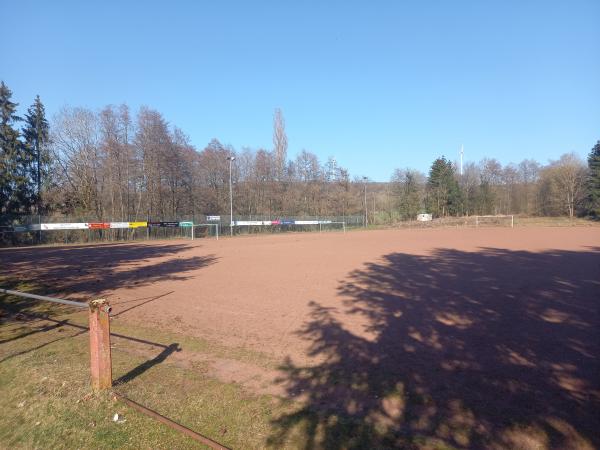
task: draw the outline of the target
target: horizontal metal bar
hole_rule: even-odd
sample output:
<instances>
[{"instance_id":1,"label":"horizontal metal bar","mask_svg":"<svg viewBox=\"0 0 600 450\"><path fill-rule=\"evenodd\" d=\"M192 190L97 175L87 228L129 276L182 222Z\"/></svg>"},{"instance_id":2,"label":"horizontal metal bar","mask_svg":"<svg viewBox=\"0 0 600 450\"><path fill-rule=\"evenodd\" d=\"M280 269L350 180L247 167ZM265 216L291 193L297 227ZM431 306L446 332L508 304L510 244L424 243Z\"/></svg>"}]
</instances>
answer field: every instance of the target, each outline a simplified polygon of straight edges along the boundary
<instances>
[{"instance_id":1,"label":"horizontal metal bar","mask_svg":"<svg viewBox=\"0 0 600 450\"><path fill-rule=\"evenodd\" d=\"M50 297L33 294L26 293L0 288L0 293L2 293L28 298L47 301L82 308L88 308L88 303L77 302L69 300Z\"/></svg>"},{"instance_id":2,"label":"horizontal metal bar","mask_svg":"<svg viewBox=\"0 0 600 450\"><path fill-rule=\"evenodd\" d=\"M206 445L215 450L230 450L230 449L209 438L198 433L173 421L170 419L140 404L113 390L113 394L120 400L137 411L157 420L173 429L182 433L193 439Z\"/></svg>"}]
</instances>

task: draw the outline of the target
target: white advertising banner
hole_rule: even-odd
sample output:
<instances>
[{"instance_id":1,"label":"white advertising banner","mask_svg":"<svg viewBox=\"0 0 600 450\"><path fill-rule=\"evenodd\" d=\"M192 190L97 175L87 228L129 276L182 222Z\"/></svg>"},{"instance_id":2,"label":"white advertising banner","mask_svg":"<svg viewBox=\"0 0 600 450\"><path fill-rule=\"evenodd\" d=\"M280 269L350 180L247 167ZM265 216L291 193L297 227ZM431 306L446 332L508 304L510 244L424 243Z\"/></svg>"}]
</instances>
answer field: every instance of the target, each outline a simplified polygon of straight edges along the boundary
<instances>
[{"instance_id":1,"label":"white advertising banner","mask_svg":"<svg viewBox=\"0 0 600 450\"><path fill-rule=\"evenodd\" d=\"M262 221L236 221L235 220L234 225L239 226L260 226L264 225L264 222Z\"/></svg>"},{"instance_id":2,"label":"white advertising banner","mask_svg":"<svg viewBox=\"0 0 600 450\"><path fill-rule=\"evenodd\" d=\"M298 220L294 221L295 226L296 225L318 225L319 223L319 221L315 220Z\"/></svg>"},{"instance_id":3,"label":"white advertising banner","mask_svg":"<svg viewBox=\"0 0 600 450\"><path fill-rule=\"evenodd\" d=\"M110 228L113 229L118 229L129 228L129 222L110 222Z\"/></svg>"},{"instance_id":4,"label":"white advertising banner","mask_svg":"<svg viewBox=\"0 0 600 450\"><path fill-rule=\"evenodd\" d=\"M88 223L56 223L46 224L42 223L41 226L41 230L66 230L85 229L89 229Z\"/></svg>"}]
</instances>

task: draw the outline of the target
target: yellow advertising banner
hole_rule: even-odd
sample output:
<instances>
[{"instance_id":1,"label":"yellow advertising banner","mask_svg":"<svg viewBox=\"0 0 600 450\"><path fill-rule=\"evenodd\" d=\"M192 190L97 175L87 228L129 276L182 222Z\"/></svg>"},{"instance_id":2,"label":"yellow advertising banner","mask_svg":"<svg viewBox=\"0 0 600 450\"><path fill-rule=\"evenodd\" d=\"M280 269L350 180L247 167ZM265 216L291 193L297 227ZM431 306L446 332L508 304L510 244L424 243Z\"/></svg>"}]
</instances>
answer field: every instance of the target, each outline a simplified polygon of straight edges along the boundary
<instances>
[{"instance_id":1,"label":"yellow advertising banner","mask_svg":"<svg viewBox=\"0 0 600 450\"><path fill-rule=\"evenodd\" d=\"M129 222L129 228L147 227L147 222Z\"/></svg>"}]
</instances>

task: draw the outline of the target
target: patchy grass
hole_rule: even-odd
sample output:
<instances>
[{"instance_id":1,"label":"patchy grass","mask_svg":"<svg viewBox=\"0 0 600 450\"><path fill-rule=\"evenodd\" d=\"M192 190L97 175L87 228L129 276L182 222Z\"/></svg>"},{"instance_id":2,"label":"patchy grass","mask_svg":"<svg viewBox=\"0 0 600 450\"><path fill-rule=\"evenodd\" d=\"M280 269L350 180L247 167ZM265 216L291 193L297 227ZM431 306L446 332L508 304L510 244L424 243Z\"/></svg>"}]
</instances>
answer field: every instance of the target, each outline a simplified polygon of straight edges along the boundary
<instances>
[{"instance_id":1,"label":"patchy grass","mask_svg":"<svg viewBox=\"0 0 600 450\"><path fill-rule=\"evenodd\" d=\"M198 337L190 337L188 335L135 325L135 326L115 320L111 322L111 333L118 335L132 336L150 341L160 342L169 344L174 343L178 343L180 347L190 352L200 353L209 357L215 357L235 360L248 363L266 369L277 369L277 363L275 359L267 354L243 347L232 348Z\"/></svg>"},{"instance_id":2,"label":"patchy grass","mask_svg":"<svg viewBox=\"0 0 600 450\"><path fill-rule=\"evenodd\" d=\"M0 409L4 412L0 417L0 443L9 448L204 448L194 441L112 399L108 393L92 395L89 386L88 334L82 329L40 320L7 322L0 326ZM206 376L200 363L188 369L165 362L147 368L132 379L116 388L120 393L192 429L233 448L264 448L270 429L270 422L277 412L285 410L287 404L272 397L249 394L237 385L218 382ZM147 363L147 358L122 351L113 351L113 378L116 379ZM124 416L125 422L116 424L112 419L116 412ZM75 314L71 322L79 322L81 314Z\"/></svg>"},{"instance_id":3,"label":"patchy grass","mask_svg":"<svg viewBox=\"0 0 600 450\"><path fill-rule=\"evenodd\" d=\"M45 302L38 302L0 294L0 443L5 448L205 448L194 441L114 400L109 393L92 394L89 381L89 338L87 332L87 312ZM287 402L265 395L252 395L236 384L223 383L208 377L202 362L196 362L187 369L163 360L158 364L148 364L151 359L137 351L128 351L128 339L116 337L112 340L119 347L113 350L113 380L129 374L129 379L115 388L122 394L196 431L232 448L265 448L272 418L292 406ZM175 341L180 348L215 356L234 358L272 368L272 362L262 354L243 349L229 349L185 336L114 323L110 331L123 336L129 336L162 344L149 350L156 355ZM19 291L36 292L35 286L3 279L2 285ZM112 419L116 412L124 416L125 422L115 423Z\"/></svg>"},{"instance_id":4,"label":"patchy grass","mask_svg":"<svg viewBox=\"0 0 600 450\"><path fill-rule=\"evenodd\" d=\"M86 331L64 323L58 327L54 321L32 319L0 323L0 421L0 448L52 448L137 449L142 448L165 449L191 449L206 447L115 400L109 392L92 394L89 383L88 336ZM220 382L207 376L207 368L201 363L195 363L189 367L182 367L167 360L155 365L148 365L148 358L120 349L113 352L113 380L144 367L131 379L114 387L118 392L228 447L237 449L286 448L304 448L308 441L317 448L337 446L322 430L312 426L319 413L299 408L300 404L266 395L253 395L236 384ZM365 436L364 425L349 417L339 416L339 442L377 442L375 436ZM418 436L405 440L409 448L451 449L446 445ZM297 413L295 423L278 430L278 419ZM68 324L84 323L84 314L78 312L68 316ZM112 420L116 412L126 420L117 424ZM135 338L143 336L148 330L142 330ZM205 343L200 343L196 349L204 348ZM57 320L66 320L64 313ZM353 436L362 429L361 436ZM377 429L367 432L377 434ZM242 351L242 358L249 357Z\"/></svg>"},{"instance_id":5,"label":"patchy grass","mask_svg":"<svg viewBox=\"0 0 600 450\"><path fill-rule=\"evenodd\" d=\"M0 448L32 448L156 449L189 449L206 447L115 400L109 392L93 394L90 387L87 311L41 302L30 302L0 293ZM368 442L378 442L382 432L375 427L365 427L362 420L341 414L337 419L337 433L327 435L322 426L313 426L320 413L302 406L302 402L251 393L237 384L219 381L208 375L211 357L233 359L273 370L275 363L268 355L246 349L231 349L188 336L120 323L116 320L112 323L113 341L113 380L121 380L115 387L116 391L228 447L237 449L288 448L306 448L307 443L316 448L336 447L340 443L355 443L359 447ZM402 438L407 448L450 449L444 443L418 436ZM207 356L205 360L183 361L168 356L178 349ZM14 289L33 292L34 286L0 280ZM125 337L154 342L157 346L133 341ZM123 418L123 422L113 422L116 412ZM286 417L294 417L293 423L286 423Z\"/></svg>"}]
</instances>

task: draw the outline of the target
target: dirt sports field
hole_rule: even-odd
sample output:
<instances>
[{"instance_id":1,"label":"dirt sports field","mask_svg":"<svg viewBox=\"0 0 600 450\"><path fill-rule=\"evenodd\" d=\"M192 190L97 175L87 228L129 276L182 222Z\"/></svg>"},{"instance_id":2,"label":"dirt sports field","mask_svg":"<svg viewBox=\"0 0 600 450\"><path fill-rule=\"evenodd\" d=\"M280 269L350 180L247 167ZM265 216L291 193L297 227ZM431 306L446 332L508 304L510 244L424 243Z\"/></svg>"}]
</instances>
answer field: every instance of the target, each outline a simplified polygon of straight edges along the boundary
<instances>
[{"instance_id":1,"label":"dirt sports field","mask_svg":"<svg viewBox=\"0 0 600 450\"><path fill-rule=\"evenodd\" d=\"M15 249L0 250L3 276L36 280L48 293L83 299L104 295L114 306L113 322L146 327L201 339L224 351L210 360L210 376L242 385L247 391L296 399L299 407L274 422L271 443L283 438L298 420L308 420L320 434L323 447L338 448L351 447L356 443L391 448L397 440L412 436L433 437L458 448L532 448L591 449L600 447L600 227L565 228L532 228L442 229L300 234L126 244ZM182 362L202 356L187 354L184 349L163 359ZM233 352L251 356L230 359Z\"/></svg>"}]
</instances>

